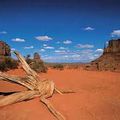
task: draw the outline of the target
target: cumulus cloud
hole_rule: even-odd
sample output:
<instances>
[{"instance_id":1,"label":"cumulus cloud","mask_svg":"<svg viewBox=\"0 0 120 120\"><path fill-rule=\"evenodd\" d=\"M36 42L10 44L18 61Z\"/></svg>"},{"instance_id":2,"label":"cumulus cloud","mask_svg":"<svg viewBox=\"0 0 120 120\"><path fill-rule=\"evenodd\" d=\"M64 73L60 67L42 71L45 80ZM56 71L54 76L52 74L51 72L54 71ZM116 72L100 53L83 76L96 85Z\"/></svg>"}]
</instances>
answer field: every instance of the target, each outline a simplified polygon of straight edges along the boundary
<instances>
[{"instance_id":1,"label":"cumulus cloud","mask_svg":"<svg viewBox=\"0 0 120 120\"><path fill-rule=\"evenodd\" d=\"M94 28L89 26L83 29L86 31L92 31L96 29Z\"/></svg>"},{"instance_id":2,"label":"cumulus cloud","mask_svg":"<svg viewBox=\"0 0 120 120\"><path fill-rule=\"evenodd\" d=\"M86 49L90 48L94 48L94 45L88 44L77 44L77 48L88 48Z\"/></svg>"},{"instance_id":3,"label":"cumulus cloud","mask_svg":"<svg viewBox=\"0 0 120 120\"><path fill-rule=\"evenodd\" d=\"M87 52L89 51L85 52L86 51L82 52L84 51L80 52L78 53L80 54L78 54L74 52L68 52L68 53L65 51L60 51L56 50L58 51L54 51L60 55L53 56L55 57L51 56L44 56L43 59L47 62L89 62L99 57L100 56L97 52L95 55L94 51L92 52Z\"/></svg>"},{"instance_id":4,"label":"cumulus cloud","mask_svg":"<svg viewBox=\"0 0 120 120\"><path fill-rule=\"evenodd\" d=\"M7 34L7 32L5 31L1 31L0 34Z\"/></svg>"},{"instance_id":5,"label":"cumulus cloud","mask_svg":"<svg viewBox=\"0 0 120 120\"><path fill-rule=\"evenodd\" d=\"M25 42L25 39L19 38L13 38L12 41L17 42Z\"/></svg>"},{"instance_id":6,"label":"cumulus cloud","mask_svg":"<svg viewBox=\"0 0 120 120\"><path fill-rule=\"evenodd\" d=\"M35 47L33 46L28 46L24 47L24 49L33 49Z\"/></svg>"},{"instance_id":7,"label":"cumulus cloud","mask_svg":"<svg viewBox=\"0 0 120 120\"><path fill-rule=\"evenodd\" d=\"M102 53L103 51L103 49L96 49L95 53L96 52Z\"/></svg>"},{"instance_id":8,"label":"cumulus cloud","mask_svg":"<svg viewBox=\"0 0 120 120\"><path fill-rule=\"evenodd\" d=\"M86 45L82 45L82 48L86 48L84 49L76 49L78 50L64 49L66 48L62 46L57 49L57 50L55 49L53 54L54 54L53 56L47 55L49 56L44 56L43 59L44 60L47 62L89 62L99 57L103 53L103 49L97 48L99 49L93 50L95 49L90 49L94 47L94 45L84 44ZM51 46L46 46L46 47L50 47L51 50ZM43 48L45 49L45 47ZM61 48L63 49L60 49Z\"/></svg>"},{"instance_id":9,"label":"cumulus cloud","mask_svg":"<svg viewBox=\"0 0 120 120\"><path fill-rule=\"evenodd\" d=\"M112 37L120 37L120 30L113 30L113 32L111 34Z\"/></svg>"},{"instance_id":10,"label":"cumulus cloud","mask_svg":"<svg viewBox=\"0 0 120 120\"><path fill-rule=\"evenodd\" d=\"M45 52L45 49L40 49L40 52Z\"/></svg>"},{"instance_id":11,"label":"cumulus cloud","mask_svg":"<svg viewBox=\"0 0 120 120\"><path fill-rule=\"evenodd\" d=\"M46 45L48 44L43 44L44 47L48 46Z\"/></svg>"},{"instance_id":12,"label":"cumulus cloud","mask_svg":"<svg viewBox=\"0 0 120 120\"><path fill-rule=\"evenodd\" d=\"M95 58L94 53L95 55L94 50L88 49L84 49L86 50L81 50L76 53L79 55L80 55L79 58L80 62L89 62L95 59L96 57Z\"/></svg>"},{"instance_id":13,"label":"cumulus cloud","mask_svg":"<svg viewBox=\"0 0 120 120\"><path fill-rule=\"evenodd\" d=\"M48 36L39 36L35 37L37 40L42 41L46 41L53 40L53 38Z\"/></svg>"},{"instance_id":14,"label":"cumulus cloud","mask_svg":"<svg viewBox=\"0 0 120 120\"><path fill-rule=\"evenodd\" d=\"M66 40L62 42L65 44L71 44L73 42L70 40Z\"/></svg>"},{"instance_id":15,"label":"cumulus cloud","mask_svg":"<svg viewBox=\"0 0 120 120\"><path fill-rule=\"evenodd\" d=\"M53 52L57 53L62 54L67 54L67 51L63 50L56 50Z\"/></svg>"},{"instance_id":16,"label":"cumulus cloud","mask_svg":"<svg viewBox=\"0 0 120 120\"><path fill-rule=\"evenodd\" d=\"M15 48L11 48L11 51L15 51L16 49Z\"/></svg>"},{"instance_id":17,"label":"cumulus cloud","mask_svg":"<svg viewBox=\"0 0 120 120\"><path fill-rule=\"evenodd\" d=\"M83 53L78 54L74 52L59 51L58 50L54 52L61 53L63 52L63 54L61 54L58 56L53 56L55 57L49 56L42 58L46 61L53 62L89 62L94 59L95 59L95 58L94 54L90 52L90 53L83 54Z\"/></svg>"},{"instance_id":18,"label":"cumulus cloud","mask_svg":"<svg viewBox=\"0 0 120 120\"><path fill-rule=\"evenodd\" d=\"M59 50L61 49L53 51L57 54L55 57L56 58L49 57L48 59L52 60L50 61L54 60L52 61L56 60L56 62L60 61L65 62L71 62L69 61L76 62L89 62L99 57L102 53L102 49L98 49L94 50L90 49L77 50L71 51L73 50Z\"/></svg>"},{"instance_id":19,"label":"cumulus cloud","mask_svg":"<svg viewBox=\"0 0 120 120\"><path fill-rule=\"evenodd\" d=\"M62 50L66 49L68 49L64 47L60 47L58 48Z\"/></svg>"},{"instance_id":20,"label":"cumulus cloud","mask_svg":"<svg viewBox=\"0 0 120 120\"><path fill-rule=\"evenodd\" d=\"M55 49L55 48L51 46L48 46L44 47L44 49Z\"/></svg>"}]
</instances>

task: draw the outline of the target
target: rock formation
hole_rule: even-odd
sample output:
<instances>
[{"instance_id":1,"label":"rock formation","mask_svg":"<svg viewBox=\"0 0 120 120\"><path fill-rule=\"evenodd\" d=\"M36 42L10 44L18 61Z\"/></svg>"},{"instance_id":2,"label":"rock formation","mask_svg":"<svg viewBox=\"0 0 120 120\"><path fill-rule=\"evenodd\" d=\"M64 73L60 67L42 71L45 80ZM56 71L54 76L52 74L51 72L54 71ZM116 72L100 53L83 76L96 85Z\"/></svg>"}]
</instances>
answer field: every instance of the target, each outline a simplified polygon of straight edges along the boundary
<instances>
[{"instance_id":1,"label":"rock formation","mask_svg":"<svg viewBox=\"0 0 120 120\"><path fill-rule=\"evenodd\" d=\"M33 60L31 60L30 64L29 64L31 68L38 72L47 72L47 68L44 63L39 54L40 53L35 52L34 55Z\"/></svg>"},{"instance_id":2,"label":"rock formation","mask_svg":"<svg viewBox=\"0 0 120 120\"><path fill-rule=\"evenodd\" d=\"M40 55L36 52L34 54L34 58L32 58L36 61L41 61Z\"/></svg>"},{"instance_id":3,"label":"rock formation","mask_svg":"<svg viewBox=\"0 0 120 120\"><path fill-rule=\"evenodd\" d=\"M108 42L108 46L104 48L104 54L107 53L120 53L120 39L116 40L111 40Z\"/></svg>"},{"instance_id":4,"label":"rock formation","mask_svg":"<svg viewBox=\"0 0 120 120\"><path fill-rule=\"evenodd\" d=\"M10 57L11 55L10 50L11 52L10 46L6 43L4 41L0 41L0 62L5 61L3 60L7 57Z\"/></svg>"},{"instance_id":5,"label":"rock formation","mask_svg":"<svg viewBox=\"0 0 120 120\"><path fill-rule=\"evenodd\" d=\"M93 61L89 64L85 66L85 69L90 70L105 70L116 71L120 71L120 39L116 39L118 40L111 40L109 41L107 46L105 47L102 55L97 59Z\"/></svg>"},{"instance_id":6,"label":"rock formation","mask_svg":"<svg viewBox=\"0 0 120 120\"><path fill-rule=\"evenodd\" d=\"M18 65L18 62L11 57L11 49L9 45L3 41L0 41L0 71L6 71L12 69L16 69Z\"/></svg>"},{"instance_id":7,"label":"rock formation","mask_svg":"<svg viewBox=\"0 0 120 120\"><path fill-rule=\"evenodd\" d=\"M11 52L10 46L6 43L2 41L0 41L0 56L11 56L10 50Z\"/></svg>"}]
</instances>

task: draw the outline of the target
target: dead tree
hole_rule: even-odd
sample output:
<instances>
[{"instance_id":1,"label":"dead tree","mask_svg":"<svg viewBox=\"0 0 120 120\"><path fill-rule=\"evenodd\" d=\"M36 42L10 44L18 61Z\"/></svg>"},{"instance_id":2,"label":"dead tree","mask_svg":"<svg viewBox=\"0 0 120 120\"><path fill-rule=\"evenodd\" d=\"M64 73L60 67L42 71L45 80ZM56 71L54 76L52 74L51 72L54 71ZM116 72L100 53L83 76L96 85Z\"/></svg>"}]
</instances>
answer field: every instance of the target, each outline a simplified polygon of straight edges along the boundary
<instances>
[{"instance_id":1,"label":"dead tree","mask_svg":"<svg viewBox=\"0 0 120 120\"><path fill-rule=\"evenodd\" d=\"M33 70L30 67L26 62L23 57L19 53L15 51L16 52L14 52L17 57L21 63L22 67L28 76L24 77L11 76L4 73L0 72L0 80L4 80L5 81L16 83L23 86L27 88L28 90L15 93L12 94L5 97L1 99L0 100L0 107L19 102L26 100L28 100L36 97L40 97L40 101L45 104L51 113L59 120L65 120L65 118L61 113L57 111L47 99L47 98L52 97L52 96L55 92L60 94L67 93L72 93L75 91L69 90L61 90L57 89L53 81L47 80L41 80L40 76Z\"/></svg>"}]
</instances>

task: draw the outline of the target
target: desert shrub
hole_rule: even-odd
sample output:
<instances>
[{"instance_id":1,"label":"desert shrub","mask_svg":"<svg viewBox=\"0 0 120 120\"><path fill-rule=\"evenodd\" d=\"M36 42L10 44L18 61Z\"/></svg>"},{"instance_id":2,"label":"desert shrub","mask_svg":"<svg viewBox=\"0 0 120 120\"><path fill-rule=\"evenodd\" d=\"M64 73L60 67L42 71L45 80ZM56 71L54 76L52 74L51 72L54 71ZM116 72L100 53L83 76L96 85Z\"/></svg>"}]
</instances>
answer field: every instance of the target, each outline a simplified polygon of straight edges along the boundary
<instances>
[{"instance_id":1,"label":"desert shrub","mask_svg":"<svg viewBox=\"0 0 120 120\"><path fill-rule=\"evenodd\" d=\"M47 71L47 67L45 66L43 61L34 61L30 63L30 67L37 72L42 72L46 73Z\"/></svg>"},{"instance_id":2,"label":"desert shrub","mask_svg":"<svg viewBox=\"0 0 120 120\"><path fill-rule=\"evenodd\" d=\"M1 62L0 63L0 71L6 71L7 69L5 61Z\"/></svg>"},{"instance_id":3,"label":"desert shrub","mask_svg":"<svg viewBox=\"0 0 120 120\"><path fill-rule=\"evenodd\" d=\"M44 63L40 58L40 55L38 53L34 53L34 57L32 60L30 54L29 54L25 57L26 61L30 66L31 68L37 72L45 72L43 73L47 72L47 68Z\"/></svg>"},{"instance_id":4,"label":"desert shrub","mask_svg":"<svg viewBox=\"0 0 120 120\"><path fill-rule=\"evenodd\" d=\"M32 61L33 60L29 57L32 57L28 54L25 58L26 61L29 65Z\"/></svg>"},{"instance_id":5,"label":"desert shrub","mask_svg":"<svg viewBox=\"0 0 120 120\"><path fill-rule=\"evenodd\" d=\"M31 59L26 59L26 61L29 65L30 64L34 61Z\"/></svg>"},{"instance_id":6,"label":"desert shrub","mask_svg":"<svg viewBox=\"0 0 120 120\"><path fill-rule=\"evenodd\" d=\"M17 68L18 64L19 63L15 60L9 57L8 56L5 60L5 61L7 68L13 69Z\"/></svg>"},{"instance_id":7,"label":"desert shrub","mask_svg":"<svg viewBox=\"0 0 120 120\"><path fill-rule=\"evenodd\" d=\"M80 68L79 65L75 64L70 64L72 65L67 65L67 68L70 69L79 69Z\"/></svg>"},{"instance_id":8,"label":"desert shrub","mask_svg":"<svg viewBox=\"0 0 120 120\"><path fill-rule=\"evenodd\" d=\"M10 69L14 69L17 68L18 64L19 63L15 60L9 57L5 57L0 63L0 71L6 71Z\"/></svg>"},{"instance_id":9,"label":"desert shrub","mask_svg":"<svg viewBox=\"0 0 120 120\"><path fill-rule=\"evenodd\" d=\"M65 67L61 64L55 64L55 66L54 64L52 68L54 69L63 70L64 68Z\"/></svg>"}]
</instances>

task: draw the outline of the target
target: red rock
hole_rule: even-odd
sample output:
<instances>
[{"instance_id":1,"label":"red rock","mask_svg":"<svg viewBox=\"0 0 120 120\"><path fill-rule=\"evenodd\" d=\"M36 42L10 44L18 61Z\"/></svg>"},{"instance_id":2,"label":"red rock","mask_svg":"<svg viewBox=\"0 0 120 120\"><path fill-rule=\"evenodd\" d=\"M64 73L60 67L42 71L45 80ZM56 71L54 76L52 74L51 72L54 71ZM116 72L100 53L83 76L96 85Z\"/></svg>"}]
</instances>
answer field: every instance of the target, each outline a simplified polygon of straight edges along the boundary
<instances>
[{"instance_id":1,"label":"red rock","mask_svg":"<svg viewBox=\"0 0 120 120\"><path fill-rule=\"evenodd\" d=\"M10 50L11 52L11 50L9 45L2 41L0 41L0 56L11 56Z\"/></svg>"},{"instance_id":2,"label":"red rock","mask_svg":"<svg viewBox=\"0 0 120 120\"><path fill-rule=\"evenodd\" d=\"M85 69L90 70L105 70L116 71L120 71L120 39L116 40L110 40L107 47L104 48L104 51L102 55L97 59L93 61L89 64L85 66Z\"/></svg>"}]
</instances>

